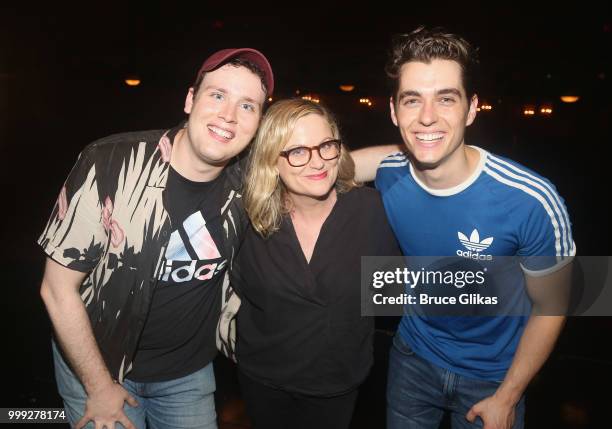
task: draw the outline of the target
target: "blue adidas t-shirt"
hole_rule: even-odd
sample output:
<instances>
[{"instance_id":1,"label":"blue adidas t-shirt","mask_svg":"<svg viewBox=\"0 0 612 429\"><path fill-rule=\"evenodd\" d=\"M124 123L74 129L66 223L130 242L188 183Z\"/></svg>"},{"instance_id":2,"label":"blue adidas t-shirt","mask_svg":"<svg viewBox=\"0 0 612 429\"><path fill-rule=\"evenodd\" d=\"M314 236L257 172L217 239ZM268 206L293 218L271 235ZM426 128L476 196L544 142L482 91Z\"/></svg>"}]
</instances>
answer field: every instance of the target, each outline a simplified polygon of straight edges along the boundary
<instances>
[{"instance_id":1,"label":"blue adidas t-shirt","mask_svg":"<svg viewBox=\"0 0 612 429\"><path fill-rule=\"evenodd\" d=\"M543 275L558 269L570 261L575 252L568 215L562 199L550 182L519 164L474 147L480 154L480 161L474 173L463 183L451 189L437 190L427 188L413 173L412 168L406 155L400 153L387 157L377 169L376 186L381 193L390 224L394 231L404 254L410 256L459 256L470 259L494 261L496 256L517 256L519 263L505 271L504 287L512 301L530 306L525 287L525 275ZM399 333L418 355L439 366L469 377L490 380L503 380L512 360L527 321L527 316L485 317L421 317L404 315L399 326ZM528 314L528 308L521 314Z\"/></svg>"}]
</instances>

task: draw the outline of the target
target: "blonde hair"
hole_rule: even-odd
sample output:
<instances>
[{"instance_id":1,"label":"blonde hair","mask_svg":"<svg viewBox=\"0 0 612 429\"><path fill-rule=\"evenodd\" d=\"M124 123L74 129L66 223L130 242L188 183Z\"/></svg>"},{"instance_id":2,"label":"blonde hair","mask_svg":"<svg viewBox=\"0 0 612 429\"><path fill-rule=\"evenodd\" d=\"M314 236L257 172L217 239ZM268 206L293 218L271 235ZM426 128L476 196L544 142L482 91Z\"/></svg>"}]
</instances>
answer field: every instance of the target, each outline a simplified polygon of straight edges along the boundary
<instances>
[{"instance_id":1,"label":"blonde hair","mask_svg":"<svg viewBox=\"0 0 612 429\"><path fill-rule=\"evenodd\" d=\"M310 114L316 114L322 116L330 126L334 138L339 139L340 135L336 120L328 109L317 103L301 99L289 99L276 102L268 110L263 118L250 152L245 183L245 194L244 199L245 207L254 229L266 238L279 229L283 215L289 212L286 190L280 178L277 166L280 153L290 138L298 120ZM342 144L340 156L338 160L338 174L335 186L336 192L341 193L347 192L355 186L359 186L354 179L355 166L352 158L346 147Z\"/></svg>"}]
</instances>

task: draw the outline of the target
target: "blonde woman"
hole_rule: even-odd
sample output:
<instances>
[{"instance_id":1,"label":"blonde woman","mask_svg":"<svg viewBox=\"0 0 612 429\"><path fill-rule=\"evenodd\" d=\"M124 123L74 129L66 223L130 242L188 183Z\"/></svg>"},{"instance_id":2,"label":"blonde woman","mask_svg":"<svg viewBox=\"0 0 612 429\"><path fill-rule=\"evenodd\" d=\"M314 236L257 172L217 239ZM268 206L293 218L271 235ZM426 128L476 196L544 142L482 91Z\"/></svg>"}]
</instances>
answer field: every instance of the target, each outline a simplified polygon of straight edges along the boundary
<instances>
[{"instance_id":1,"label":"blonde woman","mask_svg":"<svg viewBox=\"0 0 612 429\"><path fill-rule=\"evenodd\" d=\"M359 386L367 375L373 362L372 350L373 319L360 316L360 257L367 255L399 255L393 232L388 225L380 197L375 190L356 186L354 179L354 163L341 141L337 124L329 111L320 105L306 100L283 100L272 105L263 119L251 152L246 182L245 205L252 224L235 262L232 282L243 301L238 316L237 353L241 388L254 428L345 428L349 426Z\"/></svg>"}]
</instances>

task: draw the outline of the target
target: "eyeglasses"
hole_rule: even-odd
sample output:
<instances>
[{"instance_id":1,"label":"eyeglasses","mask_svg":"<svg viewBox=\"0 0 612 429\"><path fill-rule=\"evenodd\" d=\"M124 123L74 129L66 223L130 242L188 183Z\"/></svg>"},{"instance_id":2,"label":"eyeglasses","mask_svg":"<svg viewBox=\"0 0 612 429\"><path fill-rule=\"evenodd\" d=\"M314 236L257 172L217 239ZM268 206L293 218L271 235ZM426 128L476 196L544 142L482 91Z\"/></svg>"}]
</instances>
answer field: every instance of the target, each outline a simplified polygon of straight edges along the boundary
<instances>
[{"instance_id":1,"label":"eyeglasses","mask_svg":"<svg viewBox=\"0 0 612 429\"><path fill-rule=\"evenodd\" d=\"M294 167L300 167L309 163L311 159L313 150L317 150L320 158L327 161L335 159L339 157L341 149L341 141L336 139L332 140L328 140L316 146L310 147L303 146L297 147L281 152L280 156L285 157L290 165Z\"/></svg>"}]
</instances>

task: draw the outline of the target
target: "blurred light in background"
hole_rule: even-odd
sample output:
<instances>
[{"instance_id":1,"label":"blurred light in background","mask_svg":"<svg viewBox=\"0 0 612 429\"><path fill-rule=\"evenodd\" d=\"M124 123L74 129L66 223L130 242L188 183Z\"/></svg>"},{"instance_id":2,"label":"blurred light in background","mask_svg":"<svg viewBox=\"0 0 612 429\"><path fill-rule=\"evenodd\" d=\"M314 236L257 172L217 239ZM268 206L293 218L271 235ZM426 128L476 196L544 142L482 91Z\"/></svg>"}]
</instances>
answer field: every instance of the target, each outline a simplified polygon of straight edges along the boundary
<instances>
[{"instance_id":1,"label":"blurred light in background","mask_svg":"<svg viewBox=\"0 0 612 429\"><path fill-rule=\"evenodd\" d=\"M535 108L532 106L525 106L523 110L523 114L526 116L531 116L535 115Z\"/></svg>"},{"instance_id":2,"label":"blurred light in background","mask_svg":"<svg viewBox=\"0 0 612 429\"><path fill-rule=\"evenodd\" d=\"M319 97L316 95L312 95L308 94L301 97L301 98L305 100L311 101L315 103L319 103L320 101Z\"/></svg>"},{"instance_id":3,"label":"blurred light in background","mask_svg":"<svg viewBox=\"0 0 612 429\"><path fill-rule=\"evenodd\" d=\"M553 111L551 106L542 106L540 109L540 113L547 116L551 115Z\"/></svg>"},{"instance_id":4,"label":"blurred light in background","mask_svg":"<svg viewBox=\"0 0 612 429\"><path fill-rule=\"evenodd\" d=\"M565 103L574 103L578 101L579 101L580 97L579 96L571 95L565 95L560 97L561 101L562 101Z\"/></svg>"},{"instance_id":5,"label":"blurred light in background","mask_svg":"<svg viewBox=\"0 0 612 429\"><path fill-rule=\"evenodd\" d=\"M141 82L139 78L134 77L130 77L125 79L125 84L129 86L136 86L140 85Z\"/></svg>"}]
</instances>

